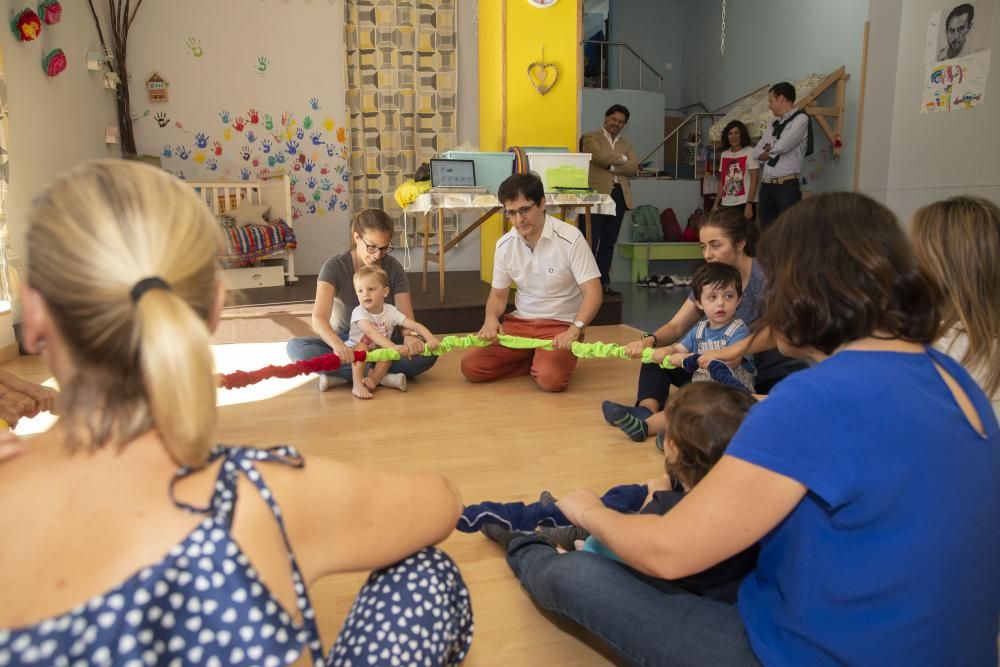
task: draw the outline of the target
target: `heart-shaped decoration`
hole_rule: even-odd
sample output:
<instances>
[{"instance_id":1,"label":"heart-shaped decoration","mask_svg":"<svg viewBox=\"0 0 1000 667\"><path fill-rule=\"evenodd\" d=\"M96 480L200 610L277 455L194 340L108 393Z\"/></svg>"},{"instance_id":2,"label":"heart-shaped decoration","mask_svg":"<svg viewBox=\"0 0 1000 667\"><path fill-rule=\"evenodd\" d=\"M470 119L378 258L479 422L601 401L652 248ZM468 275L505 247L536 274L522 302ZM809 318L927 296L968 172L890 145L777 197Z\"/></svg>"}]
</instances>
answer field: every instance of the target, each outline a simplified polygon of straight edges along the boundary
<instances>
[{"instance_id":1,"label":"heart-shaped decoration","mask_svg":"<svg viewBox=\"0 0 1000 667\"><path fill-rule=\"evenodd\" d=\"M547 93L555 84L558 77L558 67L553 63L536 61L529 64L527 70L528 77L532 84L539 93L543 95Z\"/></svg>"}]
</instances>

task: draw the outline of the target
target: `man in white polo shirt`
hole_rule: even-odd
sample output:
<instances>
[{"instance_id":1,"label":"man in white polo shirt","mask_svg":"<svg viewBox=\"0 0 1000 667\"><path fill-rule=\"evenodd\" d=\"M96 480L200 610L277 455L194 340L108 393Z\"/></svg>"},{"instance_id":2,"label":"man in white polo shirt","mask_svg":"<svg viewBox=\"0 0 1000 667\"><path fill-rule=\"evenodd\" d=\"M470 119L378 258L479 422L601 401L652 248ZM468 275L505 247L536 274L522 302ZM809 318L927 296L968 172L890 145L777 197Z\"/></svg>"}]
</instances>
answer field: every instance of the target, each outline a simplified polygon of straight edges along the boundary
<instances>
[{"instance_id":1,"label":"man in white polo shirt","mask_svg":"<svg viewBox=\"0 0 1000 667\"><path fill-rule=\"evenodd\" d=\"M462 374L472 382L483 382L530 374L541 390L554 392L566 390L578 359L570 352L572 343L582 339L585 328L597 313L603 300L599 269L587 242L577 228L545 214L544 187L535 174L517 174L506 179L498 190L498 197L513 228L498 240L495 253L492 287L486 306L485 321L477 336L494 342L491 346L471 350L462 358ZM555 350L521 350L506 348L496 343L498 333L524 337L553 340ZM511 283L516 283L515 311L504 317Z\"/></svg>"}]
</instances>

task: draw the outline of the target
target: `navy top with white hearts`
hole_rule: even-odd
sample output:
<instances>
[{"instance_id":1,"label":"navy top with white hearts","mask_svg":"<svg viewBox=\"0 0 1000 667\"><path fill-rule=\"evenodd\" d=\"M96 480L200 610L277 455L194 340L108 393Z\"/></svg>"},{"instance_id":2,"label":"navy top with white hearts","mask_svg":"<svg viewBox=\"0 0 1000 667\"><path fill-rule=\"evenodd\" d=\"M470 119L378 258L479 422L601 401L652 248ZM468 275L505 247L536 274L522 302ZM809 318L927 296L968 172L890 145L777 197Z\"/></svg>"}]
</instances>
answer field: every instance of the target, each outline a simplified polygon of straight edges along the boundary
<instances>
[{"instance_id":1,"label":"navy top with white hearts","mask_svg":"<svg viewBox=\"0 0 1000 667\"><path fill-rule=\"evenodd\" d=\"M275 462L302 468L304 459L292 447L282 446L265 450L222 446L212 450L209 461L223 460L209 506L197 507L174 500L176 506L208 517L156 564L145 567L115 588L93 598L67 612L22 629L0 629L0 665L153 665L225 664L286 665L295 661L307 645L314 665L323 665L322 649L313 609L297 562L288 540L281 511L256 467L258 461ZM298 607L305 622L298 624L265 586L230 532L240 473L253 482L272 511L282 533L290 563ZM173 498L173 483L194 471L183 467L175 474L170 490Z\"/></svg>"}]
</instances>

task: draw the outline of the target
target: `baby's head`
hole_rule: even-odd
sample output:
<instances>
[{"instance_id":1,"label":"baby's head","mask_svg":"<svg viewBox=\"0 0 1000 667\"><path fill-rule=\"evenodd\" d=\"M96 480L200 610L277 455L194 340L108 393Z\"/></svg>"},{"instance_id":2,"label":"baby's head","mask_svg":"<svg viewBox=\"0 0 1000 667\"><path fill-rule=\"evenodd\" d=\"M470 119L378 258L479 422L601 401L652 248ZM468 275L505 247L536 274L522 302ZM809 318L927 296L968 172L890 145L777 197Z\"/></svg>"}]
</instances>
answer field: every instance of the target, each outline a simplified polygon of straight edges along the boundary
<instances>
[{"instance_id":1,"label":"baby's head","mask_svg":"<svg viewBox=\"0 0 1000 667\"><path fill-rule=\"evenodd\" d=\"M377 265L363 265L353 276L354 287L360 305L368 311L380 312L385 300L389 294L389 283L387 273Z\"/></svg>"},{"instance_id":2,"label":"baby's head","mask_svg":"<svg viewBox=\"0 0 1000 667\"><path fill-rule=\"evenodd\" d=\"M667 473L682 484L685 489L691 489L702 479L721 457L755 400L747 392L713 382L693 382L672 393L664 411L668 422L664 439L665 466Z\"/></svg>"},{"instance_id":3,"label":"baby's head","mask_svg":"<svg viewBox=\"0 0 1000 667\"><path fill-rule=\"evenodd\" d=\"M726 324L733 320L742 296L742 280L739 270L732 266L719 262L708 262L697 269L692 277L692 289L696 304L701 309L712 326L716 328Z\"/></svg>"}]
</instances>

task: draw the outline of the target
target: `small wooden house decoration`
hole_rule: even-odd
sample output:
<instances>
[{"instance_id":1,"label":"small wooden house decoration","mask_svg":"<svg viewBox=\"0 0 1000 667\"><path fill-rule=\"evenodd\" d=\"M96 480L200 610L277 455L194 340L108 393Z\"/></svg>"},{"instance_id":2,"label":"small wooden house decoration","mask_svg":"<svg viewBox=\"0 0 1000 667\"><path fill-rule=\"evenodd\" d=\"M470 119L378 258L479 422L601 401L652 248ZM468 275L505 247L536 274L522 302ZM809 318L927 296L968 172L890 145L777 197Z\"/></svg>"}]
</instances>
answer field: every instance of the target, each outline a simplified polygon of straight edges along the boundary
<instances>
[{"instance_id":1,"label":"small wooden house decoration","mask_svg":"<svg viewBox=\"0 0 1000 667\"><path fill-rule=\"evenodd\" d=\"M168 89L169 83L162 78L159 74L155 72L146 82L148 98L151 103L164 102L168 102Z\"/></svg>"}]
</instances>

